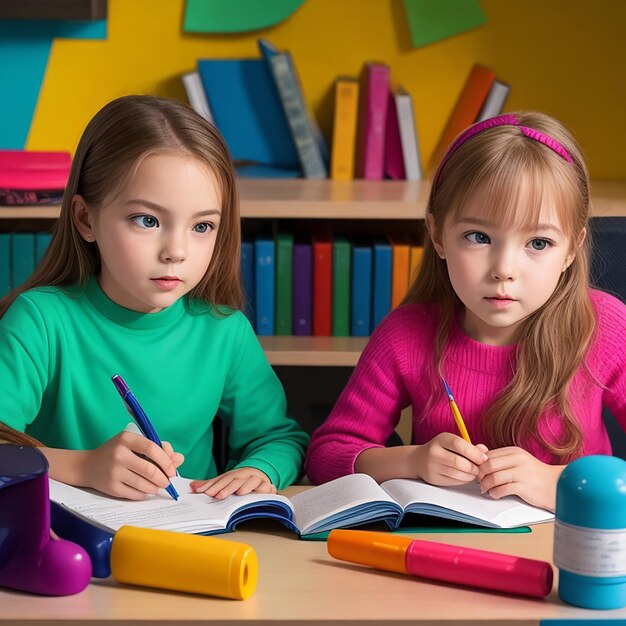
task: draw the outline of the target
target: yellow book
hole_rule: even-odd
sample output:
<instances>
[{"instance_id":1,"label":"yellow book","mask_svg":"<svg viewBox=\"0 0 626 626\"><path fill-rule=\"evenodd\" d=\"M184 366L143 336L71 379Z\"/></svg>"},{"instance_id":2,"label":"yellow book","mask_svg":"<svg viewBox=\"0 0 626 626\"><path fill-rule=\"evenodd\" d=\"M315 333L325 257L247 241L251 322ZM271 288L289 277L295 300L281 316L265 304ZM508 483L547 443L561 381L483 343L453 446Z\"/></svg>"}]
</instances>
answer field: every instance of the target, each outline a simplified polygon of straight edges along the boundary
<instances>
[{"instance_id":1,"label":"yellow book","mask_svg":"<svg viewBox=\"0 0 626 626\"><path fill-rule=\"evenodd\" d=\"M423 247L415 244L411 244L409 258L410 256L409 267L410 265L409 278L409 284L412 284L415 279L417 275L424 251Z\"/></svg>"},{"instance_id":2,"label":"yellow book","mask_svg":"<svg viewBox=\"0 0 626 626\"><path fill-rule=\"evenodd\" d=\"M392 235L389 238L392 249L392 285L391 304L392 308L398 306L406 294L409 286L409 271L410 267L409 260L410 249L409 242L405 237Z\"/></svg>"},{"instance_id":3,"label":"yellow book","mask_svg":"<svg viewBox=\"0 0 626 626\"><path fill-rule=\"evenodd\" d=\"M359 83L355 78L341 77L335 81L335 101L333 131L332 137L331 178L337 180L349 180L354 179L356 139L358 113Z\"/></svg>"}]
</instances>

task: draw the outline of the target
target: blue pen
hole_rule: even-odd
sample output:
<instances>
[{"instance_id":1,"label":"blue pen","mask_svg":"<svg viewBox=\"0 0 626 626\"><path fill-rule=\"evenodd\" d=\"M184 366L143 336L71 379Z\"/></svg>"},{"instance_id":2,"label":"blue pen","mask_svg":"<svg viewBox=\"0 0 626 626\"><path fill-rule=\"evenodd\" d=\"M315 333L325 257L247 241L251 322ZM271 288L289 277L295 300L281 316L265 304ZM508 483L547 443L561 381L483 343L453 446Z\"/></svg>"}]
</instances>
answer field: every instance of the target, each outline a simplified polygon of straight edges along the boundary
<instances>
[{"instance_id":1,"label":"blue pen","mask_svg":"<svg viewBox=\"0 0 626 626\"><path fill-rule=\"evenodd\" d=\"M156 431L150 421L148 417L131 391L119 374L112 377L112 381L123 400L129 412L134 419L142 433L146 438L162 447L162 443ZM174 500L178 500L179 494L171 483L165 488Z\"/></svg>"}]
</instances>

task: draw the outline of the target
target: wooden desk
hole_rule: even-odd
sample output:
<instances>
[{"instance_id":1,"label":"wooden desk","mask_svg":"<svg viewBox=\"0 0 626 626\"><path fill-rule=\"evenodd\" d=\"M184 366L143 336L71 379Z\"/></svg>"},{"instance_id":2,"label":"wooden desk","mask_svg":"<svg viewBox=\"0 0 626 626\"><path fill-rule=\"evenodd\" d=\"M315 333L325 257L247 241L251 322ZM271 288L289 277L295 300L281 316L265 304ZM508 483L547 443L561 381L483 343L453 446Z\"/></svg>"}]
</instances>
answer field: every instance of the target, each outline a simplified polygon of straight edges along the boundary
<instances>
[{"instance_id":1,"label":"wooden desk","mask_svg":"<svg viewBox=\"0 0 626 626\"><path fill-rule=\"evenodd\" d=\"M543 619L622 619L626 624L626 609L607 611L582 610L564 604L557 598L556 587L546 600L517 597L415 579L336 561L327 555L326 543L301 541L277 524L261 522L248 525L246 530L222 536L226 540L247 542L256 549L259 560L259 582L254 595L245 602L119 585L111 579L103 580L96 579L79 595L57 598L47 598L0 590L0 623L20 626L43 625L132 625L190 623L195 625L223 623L233 626L255 622L316 625L321 624L429 624L445 626L455 623L476 626L490 624L536 625ZM534 526L532 534L453 534L421 535L426 539L506 552L523 556L552 561L552 524ZM293 493L297 488L289 488L285 494Z\"/></svg>"}]
</instances>

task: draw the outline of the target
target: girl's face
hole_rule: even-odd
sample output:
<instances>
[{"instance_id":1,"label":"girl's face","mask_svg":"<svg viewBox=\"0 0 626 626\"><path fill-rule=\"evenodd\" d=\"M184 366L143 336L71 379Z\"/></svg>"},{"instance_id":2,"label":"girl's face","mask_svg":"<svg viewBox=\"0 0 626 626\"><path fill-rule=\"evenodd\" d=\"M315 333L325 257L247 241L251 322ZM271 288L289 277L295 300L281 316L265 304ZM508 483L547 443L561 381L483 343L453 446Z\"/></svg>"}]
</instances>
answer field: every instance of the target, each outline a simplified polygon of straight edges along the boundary
<instances>
[{"instance_id":1,"label":"girl's face","mask_svg":"<svg viewBox=\"0 0 626 626\"><path fill-rule=\"evenodd\" d=\"M481 216L480 198L476 198L465 210L461 221L455 224L447 217L444 223L440 241L433 241L436 251L446 262L452 286L465 307L465 314L462 326L467 335L482 343L493 345L506 345L517 342L519 328L523 320L543 306L554 292L561 274L574 259L570 240L564 233L555 207L547 201L542 205L537 227L504 226L484 220ZM430 233L434 232L431 214L429 217Z\"/></svg>"},{"instance_id":2,"label":"girl's face","mask_svg":"<svg viewBox=\"0 0 626 626\"><path fill-rule=\"evenodd\" d=\"M202 163L190 156L162 154L148 156L140 164L135 175L124 192L99 209L97 215L90 213L91 235L98 247L101 259L101 273L97 280L105 294L116 303L131 310L148 313L157 312L171 305L194 288L205 275L213 253L221 214L221 196L217 182L212 174Z\"/></svg>"}]
</instances>

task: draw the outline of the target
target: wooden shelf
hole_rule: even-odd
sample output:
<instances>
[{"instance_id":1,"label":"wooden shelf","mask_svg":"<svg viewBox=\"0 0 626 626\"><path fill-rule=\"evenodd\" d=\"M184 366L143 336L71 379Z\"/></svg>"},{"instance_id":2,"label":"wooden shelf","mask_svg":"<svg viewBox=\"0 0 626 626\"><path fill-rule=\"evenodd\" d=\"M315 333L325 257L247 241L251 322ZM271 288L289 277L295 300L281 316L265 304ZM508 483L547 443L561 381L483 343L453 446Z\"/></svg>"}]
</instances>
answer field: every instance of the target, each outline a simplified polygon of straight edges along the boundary
<instances>
[{"instance_id":1,"label":"wooden shelf","mask_svg":"<svg viewBox=\"0 0 626 626\"><path fill-rule=\"evenodd\" d=\"M423 220L430 186L429 181L419 182L395 181L343 181L290 179L274 180L240 179L241 217L255 219L312 219L389 220ZM348 337L320 337L264 336L259 338L270 364L277 366L337 366L354 367L368 338ZM593 216L626 216L626 181L592 181ZM19 207L0 207L0 219L56 219L59 214L59 206L23 206Z\"/></svg>"},{"instance_id":2,"label":"wooden shelf","mask_svg":"<svg viewBox=\"0 0 626 626\"><path fill-rule=\"evenodd\" d=\"M357 362L360 355L366 344L368 337L306 337L284 336L259 336L259 340L271 365L278 366L338 366L353 367Z\"/></svg>"},{"instance_id":3,"label":"wooden shelf","mask_svg":"<svg viewBox=\"0 0 626 626\"><path fill-rule=\"evenodd\" d=\"M387 181L368 181L362 180L346 181L287 179L260 180L256 179L240 179L241 216L245 218L264 219L330 219L373 220L423 219L431 182ZM626 216L626 181L592 181L593 216ZM0 207L0 219L53 219L59 216L59 206L22 206L18 207Z\"/></svg>"}]
</instances>

